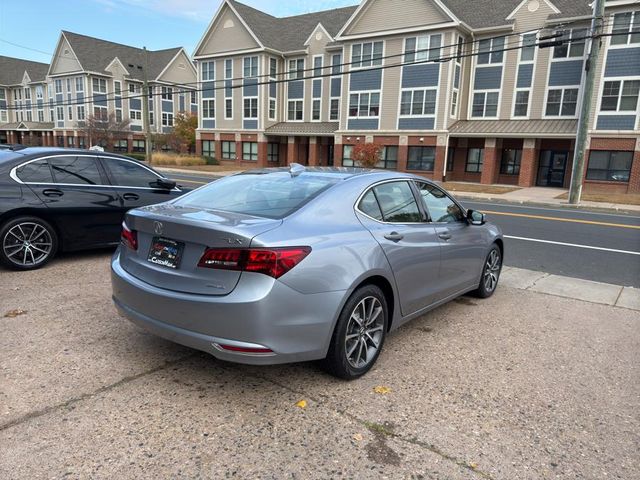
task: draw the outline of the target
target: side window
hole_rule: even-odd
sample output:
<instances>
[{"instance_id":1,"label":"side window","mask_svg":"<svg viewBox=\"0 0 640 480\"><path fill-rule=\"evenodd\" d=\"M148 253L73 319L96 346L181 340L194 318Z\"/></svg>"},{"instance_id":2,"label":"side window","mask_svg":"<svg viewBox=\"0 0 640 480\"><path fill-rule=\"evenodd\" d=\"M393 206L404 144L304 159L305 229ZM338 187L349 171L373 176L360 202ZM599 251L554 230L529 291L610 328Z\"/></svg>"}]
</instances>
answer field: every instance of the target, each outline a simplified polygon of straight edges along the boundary
<instances>
[{"instance_id":1,"label":"side window","mask_svg":"<svg viewBox=\"0 0 640 480\"><path fill-rule=\"evenodd\" d=\"M56 183L61 184L94 185L99 185L103 184L99 169L95 158L88 157L64 156L62 157L56 157L48 159Z\"/></svg>"},{"instance_id":2,"label":"side window","mask_svg":"<svg viewBox=\"0 0 640 480\"><path fill-rule=\"evenodd\" d=\"M431 218L431 222L442 223L452 223L464 221L464 214L461 208L449 197L440 189L432 185L424 183L419 183L418 186L425 206Z\"/></svg>"},{"instance_id":3,"label":"side window","mask_svg":"<svg viewBox=\"0 0 640 480\"><path fill-rule=\"evenodd\" d=\"M47 160L40 160L19 166L16 170L16 176L23 182L30 183L53 183L53 177Z\"/></svg>"},{"instance_id":4,"label":"side window","mask_svg":"<svg viewBox=\"0 0 640 480\"><path fill-rule=\"evenodd\" d=\"M374 190L369 190L362 198L358 206L359 210L365 214L381 222L383 218L380 207L373 191Z\"/></svg>"},{"instance_id":5,"label":"side window","mask_svg":"<svg viewBox=\"0 0 640 480\"><path fill-rule=\"evenodd\" d=\"M145 168L135 163L128 161L111 158L103 158L104 163L110 172L113 184L118 186L137 187L142 187L149 188L150 184L158 180L158 176Z\"/></svg>"},{"instance_id":6,"label":"side window","mask_svg":"<svg viewBox=\"0 0 640 480\"><path fill-rule=\"evenodd\" d=\"M408 182L400 181L381 184L373 188L376 197L384 220L385 222L396 223L407 223L422 222L423 219L410 186Z\"/></svg>"}]
</instances>

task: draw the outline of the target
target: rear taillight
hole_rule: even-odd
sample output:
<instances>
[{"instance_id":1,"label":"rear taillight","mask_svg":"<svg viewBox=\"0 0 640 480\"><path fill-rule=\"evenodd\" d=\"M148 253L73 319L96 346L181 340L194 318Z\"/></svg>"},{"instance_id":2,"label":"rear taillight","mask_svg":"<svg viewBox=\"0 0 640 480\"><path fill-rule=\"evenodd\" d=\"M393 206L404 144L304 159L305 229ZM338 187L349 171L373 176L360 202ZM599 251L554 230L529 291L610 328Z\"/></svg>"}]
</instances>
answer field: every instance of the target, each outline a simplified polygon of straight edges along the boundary
<instances>
[{"instance_id":1,"label":"rear taillight","mask_svg":"<svg viewBox=\"0 0 640 480\"><path fill-rule=\"evenodd\" d=\"M211 248L207 249L197 265L200 267L207 268L253 272L265 274L274 278L279 278L300 263L311 251L311 247L279 247L277 248L235 249L224 249Z\"/></svg>"},{"instance_id":2,"label":"rear taillight","mask_svg":"<svg viewBox=\"0 0 640 480\"><path fill-rule=\"evenodd\" d=\"M137 250L138 246L137 232L128 228L125 222L122 223L121 241L124 245L133 250Z\"/></svg>"}]
</instances>

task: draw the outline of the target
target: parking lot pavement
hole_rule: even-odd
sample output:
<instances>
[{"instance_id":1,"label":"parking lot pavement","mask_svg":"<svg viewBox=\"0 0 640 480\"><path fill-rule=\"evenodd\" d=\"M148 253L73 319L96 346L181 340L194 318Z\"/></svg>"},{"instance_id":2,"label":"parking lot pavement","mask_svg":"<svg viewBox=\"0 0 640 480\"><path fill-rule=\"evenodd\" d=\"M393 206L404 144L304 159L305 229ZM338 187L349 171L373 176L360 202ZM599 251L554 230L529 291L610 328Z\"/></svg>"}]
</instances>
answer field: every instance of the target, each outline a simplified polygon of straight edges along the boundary
<instances>
[{"instance_id":1,"label":"parking lot pavement","mask_svg":"<svg viewBox=\"0 0 640 480\"><path fill-rule=\"evenodd\" d=\"M515 270L506 272L504 285L488 301L464 297L411 322L389 337L376 367L362 379L348 383L328 377L313 364L261 367L228 364L146 334L119 317L111 305L108 269L109 252L96 252L66 257L37 272L17 273L0 270L0 478L258 478L434 478L441 479L640 478L637 467L640 441L640 311L551 295L533 289L538 280Z\"/></svg>"}]
</instances>

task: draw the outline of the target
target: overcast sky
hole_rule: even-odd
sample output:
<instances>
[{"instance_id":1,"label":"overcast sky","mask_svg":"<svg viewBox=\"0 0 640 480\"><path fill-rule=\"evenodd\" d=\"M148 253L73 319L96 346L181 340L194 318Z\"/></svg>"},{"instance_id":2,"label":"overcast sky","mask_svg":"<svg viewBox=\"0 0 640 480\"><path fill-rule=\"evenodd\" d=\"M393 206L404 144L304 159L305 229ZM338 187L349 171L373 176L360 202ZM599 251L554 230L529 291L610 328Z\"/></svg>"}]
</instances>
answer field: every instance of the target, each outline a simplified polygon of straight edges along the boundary
<instances>
[{"instance_id":1,"label":"overcast sky","mask_svg":"<svg viewBox=\"0 0 640 480\"><path fill-rule=\"evenodd\" d=\"M0 55L8 56L49 63L61 29L138 47L144 46L152 50L183 46L191 56L212 17L218 8L221 0L4 0L0 0ZM242 0L247 4L276 16L285 16L357 4L358 0Z\"/></svg>"}]
</instances>

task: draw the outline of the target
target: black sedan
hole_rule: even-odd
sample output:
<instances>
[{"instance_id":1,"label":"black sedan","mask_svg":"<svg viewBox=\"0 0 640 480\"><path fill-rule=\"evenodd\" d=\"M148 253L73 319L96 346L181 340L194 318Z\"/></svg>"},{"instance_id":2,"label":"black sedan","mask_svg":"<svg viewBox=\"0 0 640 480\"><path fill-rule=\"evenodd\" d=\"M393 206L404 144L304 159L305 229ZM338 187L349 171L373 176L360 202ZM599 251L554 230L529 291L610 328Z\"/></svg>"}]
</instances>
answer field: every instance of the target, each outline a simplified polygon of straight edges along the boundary
<instances>
[{"instance_id":1,"label":"black sedan","mask_svg":"<svg viewBox=\"0 0 640 480\"><path fill-rule=\"evenodd\" d=\"M0 262L12 269L29 270L41 267L59 251L69 251L110 246L119 243L124 215L128 209L159 203L183 194L185 190L150 167L128 157L95 151L35 147L0 151Z\"/></svg>"}]
</instances>

